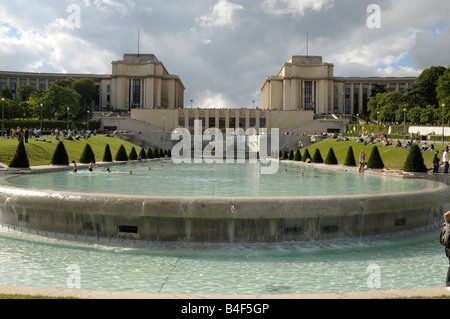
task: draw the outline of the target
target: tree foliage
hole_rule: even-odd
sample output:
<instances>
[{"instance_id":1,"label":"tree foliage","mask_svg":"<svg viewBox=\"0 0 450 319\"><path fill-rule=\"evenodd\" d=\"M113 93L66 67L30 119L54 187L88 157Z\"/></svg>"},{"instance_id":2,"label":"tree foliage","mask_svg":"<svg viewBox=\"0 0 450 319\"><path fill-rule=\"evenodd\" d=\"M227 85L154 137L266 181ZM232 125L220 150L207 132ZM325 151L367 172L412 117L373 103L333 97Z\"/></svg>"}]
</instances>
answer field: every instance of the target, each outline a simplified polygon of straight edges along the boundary
<instances>
[{"instance_id":1,"label":"tree foliage","mask_svg":"<svg viewBox=\"0 0 450 319\"><path fill-rule=\"evenodd\" d=\"M347 152L347 153L344 164L346 166L356 166L356 162L355 157L352 146L350 146Z\"/></svg>"},{"instance_id":2,"label":"tree foliage","mask_svg":"<svg viewBox=\"0 0 450 319\"><path fill-rule=\"evenodd\" d=\"M384 168L384 164L380 154L377 146L374 146L372 150L371 154L367 163L368 168L376 169L380 169Z\"/></svg>"},{"instance_id":3,"label":"tree foliage","mask_svg":"<svg viewBox=\"0 0 450 319\"><path fill-rule=\"evenodd\" d=\"M51 162L52 165L67 165L69 164L69 160L67 152L63 142L61 141L59 141L53 155Z\"/></svg>"},{"instance_id":4,"label":"tree foliage","mask_svg":"<svg viewBox=\"0 0 450 319\"><path fill-rule=\"evenodd\" d=\"M24 139L22 138L21 138L16 149L15 153L8 166L12 168L28 168L30 167L28 158L27 153L25 147Z\"/></svg>"},{"instance_id":5,"label":"tree foliage","mask_svg":"<svg viewBox=\"0 0 450 319\"><path fill-rule=\"evenodd\" d=\"M408 172L427 172L427 168L425 164L424 165L424 160L420 149L418 145L417 144L413 144L410 149L407 157L404 164L403 171Z\"/></svg>"}]
</instances>

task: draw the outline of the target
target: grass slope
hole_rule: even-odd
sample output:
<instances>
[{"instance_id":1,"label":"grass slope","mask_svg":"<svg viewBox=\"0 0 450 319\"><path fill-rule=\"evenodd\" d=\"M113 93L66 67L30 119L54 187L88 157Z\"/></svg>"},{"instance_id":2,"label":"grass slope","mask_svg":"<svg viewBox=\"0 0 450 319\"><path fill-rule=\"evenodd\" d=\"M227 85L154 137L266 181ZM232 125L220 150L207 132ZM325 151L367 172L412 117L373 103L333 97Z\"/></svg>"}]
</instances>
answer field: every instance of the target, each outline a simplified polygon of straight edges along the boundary
<instances>
[{"instance_id":1,"label":"grass slope","mask_svg":"<svg viewBox=\"0 0 450 319\"><path fill-rule=\"evenodd\" d=\"M382 147L382 142L365 146L361 143L357 143L356 140L344 141L338 141L335 139L328 139L307 147L310 154L314 154L315 150L318 148L322 154L327 154L330 148L333 148L336 157L338 161L338 164L342 165L344 164L348 149L352 145L356 161L358 162L359 153L363 148L366 154L366 160L369 159L374 146L376 145L386 168L393 169L402 169L410 150L399 148L394 148L393 145ZM429 168L433 168L433 163L434 151L427 151L422 153L425 165ZM440 151L444 149L446 145L439 144L435 144L435 149ZM301 149L302 156L304 154L305 148ZM442 159L441 153L439 156L440 160ZM422 146L421 142L420 146Z\"/></svg>"},{"instance_id":2,"label":"grass slope","mask_svg":"<svg viewBox=\"0 0 450 319\"><path fill-rule=\"evenodd\" d=\"M90 145L95 155L95 158L101 160L104 154L106 144L110 145L111 152L114 156L121 144L123 144L128 154L134 145L118 138L102 136L93 136L90 138L70 141L68 140L63 140L69 159L69 163L73 160L79 162L82 153L87 143ZM49 165L58 143L59 142L52 137L43 137L48 142L38 141L35 139L30 139L25 145L30 164L30 166L45 165ZM9 164L14 154L18 144L18 139L0 139L0 163Z\"/></svg>"}]
</instances>

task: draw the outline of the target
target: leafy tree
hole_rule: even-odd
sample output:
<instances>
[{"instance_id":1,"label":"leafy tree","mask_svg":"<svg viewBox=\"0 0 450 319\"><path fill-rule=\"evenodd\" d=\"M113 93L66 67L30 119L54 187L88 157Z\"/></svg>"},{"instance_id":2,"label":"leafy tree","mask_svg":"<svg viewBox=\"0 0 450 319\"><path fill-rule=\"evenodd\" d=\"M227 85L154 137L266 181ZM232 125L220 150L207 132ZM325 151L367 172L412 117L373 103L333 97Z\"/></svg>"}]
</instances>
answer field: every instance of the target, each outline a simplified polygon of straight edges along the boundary
<instances>
[{"instance_id":1,"label":"leafy tree","mask_svg":"<svg viewBox=\"0 0 450 319\"><path fill-rule=\"evenodd\" d=\"M384 168L384 164L383 162L377 146L374 146L371 153L370 157L367 163L368 168L379 169L380 169Z\"/></svg>"},{"instance_id":2,"label":"leafy tree","mask_svg":"<svg viewBox=\"0 0 450 319\"><path fill-rule=\"evenodd\" d=\"M117 161L128 161L128 156L126 152L125 147L121 144L116 154L115 159Z\"/></svg>"},{"instance_id":3,"label":"leafy tree","mask_svg":"<svg viewBox=\"0 0 450 319\"><path fill-rule=\"evenodd\" d=\"M330 149L325 160L325 164L330 165L337 165L338 163L338 161L335 155L333 148L330 148Z\"/></svg>"},{"instance_id":4,"label":"leafy tree","mask_svg":"<svg viewBox=\"0 0 450 319\"><path fill-rule=\"evenodd\" d=\"M25 147L24 140L22 137L19 142L18 146L14 155L8 166L12 168L29 168L29 162L27 154Z\"/></svg>"},{"instance_id":5,"label":"leafy tree","mask_svg":"<svg viewBox=\"0 0 450 319\"><path fill-rule=\"evenodd\" d=\"M437 98L439 102L439 106L441 109L441 115L442 113L442 104L445 104L446 108L446 109L450 109L450 67L448 67L443 75L439 78L438 83L436 90L437 94ZM450 118L446 117L446 121L450 120L448 119Z\"/></svg>"},{"instance_id":6,"label":"leafy tree","mask_svg":"<svg viewBox=\"0 0 450 319\"><path fill-rule=\"evenodd\" d=\"M297 149L294 154L294 156L293 160L296 161L301 161L302 159L301 153L299 149Z\"/></svg>"},{"instance_id":7,"label":"leafy tree","mask_svg":"<svg viewBox=\"0 0 450 319\"><path fill-rule=\"evenodd\" d=\"M10 88L8 87L6 87L0 91L0 96L1 98L5 98L7 100L13 100L13 95Z\"/></svg>"},{"instance_id":8,"label":"leafy tree","mask_svg":"<svg viewBox=\"0 0 450 319\"><path fill-rule=\"evenodd\" d=\"M321 154L319 149L317 148L315 151L314 155L312 159L312 162L315 163L324 163L324 161Z\"/></svg>"},{"instance_id":9,"label":"leafy tree","mask_svg":"<svg viewBox=\"0 0 450 319\"><path fill-rule=\"evenodd\" d=\"M108 143L105 147L105 149L102 161L105 162L112 162L112 156L109 144Z\"/></svg>"},{"instance_id":10,"label":"leafy tree","mask_svg":"<svg viewBox=\"0 0 450 319\"><path fill-rule=\"evenodd\" d=\"M424 160L420 149L418 145L417 144L413 144L410 149L407 157L405 161L403 171L408 172L427 172L427 168L425 164L424 165Z\"/></svg>"},{"instance_id":11,"label":"leafy tree","mask_svg":"<svg viewBox=\"0 0 450 319\"><path fill-rule=\"evenodd\" d=\"M95 163L95 156L92 149L89 144L86 144L86 145L80 159L80 163L82 163L87 164L92 162Z\"/></svg>"},{"instance_id":12,"label":"leafy tree","mask_svg":"<svg viewBox=\"0 0 450 319\"><path fill-rule=\"evenodd\" d=\"M417 86L418 90L421 92L424 99L424 105L432 105L436 108L438 105L438 101L436 93L438 85L438 82L441 76L446 72L446 68L442 66L433 66L424 70L414 82Z\"/></svg>"},{"instance_id":13,"label":"leafy tree","mask_svg":"<svg viewBox=\"0 0 450 319\"><path fill-rule=\"evenodd\" d=\"M94 79L86 78L81 78L83 79L78 79L74 80L72 84L72 88L80 95L80 101L83 111L89 110L89 104L95 99L97 92L97 90L95 84Z\"/></svg>"},{"instance_id":14,"label":"leafy tree","mask_svg":"<svg viewBox=\"0 0 450 319\"><path fill-rule=\"evenodd\" d=\"M375 96L380 93L386 93L388 92L385 85L381 84L375 84L372 86L371 95L371 96Z\"/></svg>"},{"instance_id":15,"label":"leafy tree","mask_svg":"<svg viewBox=\"0 0 450 319\"><path fill-rule=\"evenodd\" d=\"M17 96L19 100L20 101L24 102L29 100L32 96L38 95L39 91L34 87L33 87L30 85L20 85L17 90Z\"/></svg>"},{"instance_id":16,"label":"leafy tree","mask_svg":"<svg viewBox=\"0 0 450 319\"><path fill-rule=\"evenodd\" d=\"M154 149L154 157L155 159L159 159L160 158L160 154L158 149L156 146Z\"/></svg>"},{"instance_id":17,"label":"leafy tree","mask_svg":"<svg viewBox=\"0 0 450 319\"><path fill-rule=\"evenodd\" d=\"M43 111L46 118L52 118L54 117L63 118L67 117L68 112L73 118L77 116L79 112L79 105L80 95L74 90L70 88L64 87L54 84L50 88L43 92L42 97L40 101L43 105Z\"/></svg>"},{"instance_id":18,"label":"leafy tree","mask_svg":"<svg viewBox=\"0 0 450 319\"><path fill-rule=\"evenodd\" d=\"M69 164L69 160L67 152L63 142L61 141L60 140L54 152L51 162L51 164L56 165L67 165Z\"/></svg>"},{"instance_id":19,"label":"leafy tree","mask_svg":"<svg viewBox=\"0 0 450 319\"><path fill-rule=\"evenodd\" d=\"M356 166L356 162L352 146L350 146L347 152L346 158L344 164L346 166Z\"/></svg>"}]
</instances>

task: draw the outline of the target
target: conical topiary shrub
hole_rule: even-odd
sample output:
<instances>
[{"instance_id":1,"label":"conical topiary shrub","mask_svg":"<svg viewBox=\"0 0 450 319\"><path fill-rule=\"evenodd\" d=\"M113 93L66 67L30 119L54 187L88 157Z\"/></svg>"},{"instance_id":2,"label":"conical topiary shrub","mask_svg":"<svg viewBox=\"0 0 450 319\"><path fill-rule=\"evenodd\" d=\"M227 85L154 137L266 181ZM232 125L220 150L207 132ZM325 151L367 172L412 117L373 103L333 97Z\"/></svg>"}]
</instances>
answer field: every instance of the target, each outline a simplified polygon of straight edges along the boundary
<instances>
[{"instance_id":1,"label":"conical topiary shrub","mask_svg":"<svg viewBox=\"0 0 450 319\"><path fill-rule=\"evenodd\" d=\"M294 154L294 159L292 160L297 161L301 161L302 159L301 153L299 149L298 148Z\"/></svg>"},{"instance_id":2,"label":"conical topiary shrub","mask_svg":"<svg viewBox=\"0 0 450 319\"><path fill-rule=\"evenodd\" d=\"M67 152L63 142L61 141L60 140L53 154L51 162L52 165L67 165L69 164L69 160Z\"/></svg>"},{"instance_id":3,"label":"conical topiary shrub","mask_svg":"<svg viewBox=\"0 0 450 319\"><path fill-rule=\"evenodd\" d=\"M294 154L293 150L290 150L288 157L289 158L287 159L292 161L294 158Z\"/></svg>"},{"instance_id":4,"label":"conical topiary shrub","mask_svg":"<svg viewBox=\"0 0 450 319\"><path fill-rule=\"evenodd\" d=\"M375 169L380 169L384 168L384 164L383 162L377 146L374 146L371 153L370 157L367 163L368 168Z\"/></svg>"},{"instance_id":5,"label":"conical topiary shrub","mask_svg":"<svg viewBox=\"0 0 450 319\"><path fill-rule=\"evenodd\" d=\"M338 161L335 155L333 148L330 148L330 149L325 160L325 164L330 165L337 165L338 163Z\"/></svg>"},{"instance_id":6,"label":"conical topiary shrub","mask_svg":"<svg viewBox=\"0 0 450 319\"><path fill-rule=\"evenodd\" d=\"M311 156L309 152L308 148L306 148L304 153L302 157L302 161L305 162L307 162L305 161L309 158L311 161Z\"/></svg>"},{"instance_id":7,"label":"conical topiary shrub","mask_svg":"<svg viewBox=\"0 0 450 319\"><path fill-rule=\"evenodd\" d=\"M128 161L128 156L126 152L125 148L122 143L119 148L116 154L115 159L117 161Z\"/></svg>"},{"instance_id":8,"label":"conical topiary shrub","mask_svg":"<svg viewBox=\"0 0 450 319\"><path fill-rule=\"evenodd\" d=\"M420 149L418 145L417 144L413 144L410 149L407 157L404 164L403 171L408 172L427 172L427 168L425 164L424 165L424 160Z\"/></svg>"},{"instance_id":9,"label":"conical topiary shrub","mask_svg":"<svg viewBox=\"0 0 450 319\"><path fill-rule=\"evenodd\" d=\"M154 159L154 154L151 148L149 148L147 152L147 158L150 159Z\"/></svg>"},{"instance_id":10,"label":"conical topiary shrub","mask_svg":"<svg viewBox=\"0 0 450 319\"><path fill-rule=\"evenodd\" d=\"M29 162L24 142L24 138L21 138L17 147L14 155L8 166L12 168L29 168Z\"/></svg>"},{"instance_id":11,"label":"conical topiary shrub","mask_svg":"<svg viewBox=\"0 0 450 319\"><path fill-rule=\"evenodd\" d=\"M283 153L283 158L282 156L283 160L287 160L289 155L288 156L288 152L285 150Z\"/></svg>"},{"instance_id":12,"label":"conical topiary shrub","mask_svg":"<svg viewBox=\"0 0 450 319\"><path fill-rule=\"evenodd\" d=\"M139 157L142 159L147 159L147 155L144 149L142 147L139 154Z\"/></svg>"},{"instance_id":13,"label":"conical topiary shrub","mask_svg":"<svg viewBox=\"0 0 450 319\"><path fill-rule=\"evenodd\" d=\"M87 164L93 162L91 163L95 163L95 156L92 149L89 144L86 144L86 145L80 158L79 162L82 163Z\"/></svg>"},{"instance_id":14,"label":"conical topiary shrub","mask_svg":"<svg viewBox=\"0 0 450 319\"><path fill-rule=\"evenodd\" d=\"M346 158L344 164L346 166L356 166L356 162L352 146L350 146L347 152Z\"/></svg>"},{"instance_id":15,"label":"conical topiary shrub","mask_svg":"<svg viewBox=\"0 0 450 319\"><path fill-rule=\"evenodd\" d=\"M167 155L170 159L172 156L171 155L171 151L170 148L167 152Z\"/></svg>"},{"instance_id":16,"label":"conical topiary shrub","mask_svg":"<svg viewBox=\"0 0 450 319\"><path fill-rule=\"evenodd\" d=\"M102 161L105 162L112 162L112 156L109 144L108 143L105 147L105 149Z\"/></svg>"},{"instance_id":17,"label":"conical topiary shrub","mask_svg":"<svg viewBox=\"0 0 450 319\"><path fill-rule=\"evenodd\" d=\"M155 159L159 159L160 158L160 154L158 148L155 147L154 152L154 157Z\"/></svg>"},{"instance_id":18,"label":"conical topiary shrub","mask_svg":"<svg viewBox=\"0 0 450 319\"><path fill-rule=\"evenodd\" d=\"M133 148L132 146L132 148L128 157L129 160L137 160L137 153L134 146Z\"/></svg>"},{"instance_id":19,"label":"conical topiary shrub","mask_svg":"<svg viewBox=\"0 0 450 319\"><path fill-rule=\"evenodd\" d=\"M312 159L312 162L315 163L324 163L324 161L321 154L319 149L317 148L315 151L314 155Z\"/></svg>"}]
</instances>

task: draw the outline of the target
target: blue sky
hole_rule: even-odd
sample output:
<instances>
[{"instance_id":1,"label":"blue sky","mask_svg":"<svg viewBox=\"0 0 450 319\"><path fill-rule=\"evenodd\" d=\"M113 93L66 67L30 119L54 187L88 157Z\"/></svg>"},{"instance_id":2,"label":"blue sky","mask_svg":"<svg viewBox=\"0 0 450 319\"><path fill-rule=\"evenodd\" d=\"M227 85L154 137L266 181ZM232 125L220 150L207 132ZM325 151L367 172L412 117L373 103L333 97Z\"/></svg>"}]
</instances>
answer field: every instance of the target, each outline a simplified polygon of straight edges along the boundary
<instances>
[{"instance_id":1,"label":"blue sky","mask_svg":"<svg viewBox=\"0 0 450 319\"><path fill-rule=\"evenodd\" d=\"M194 107L251 107L254 100L257 107L260 102L260 88L266 76L275 75L291 55L306 55L306 33L309 33L309 55L322 55L325 62L334 63L336 76L416 76L424 69L434 65L449 66L450 20L450 1L434 0L269 0L170 0L166 1L146 0L62 0L58 1L38 0L0 0L0 70L46 72L89 73L111 73L111 61L122 59L123 53L136 53L138 29L140 33L140 53L154 53L164 64L170 73L179 75L186 88L184 105L189 106L192 98ZM366 9L374 3L380 10L380 28L369 28L367 22L371 15Z\"/></svg>"}]
</instances>

